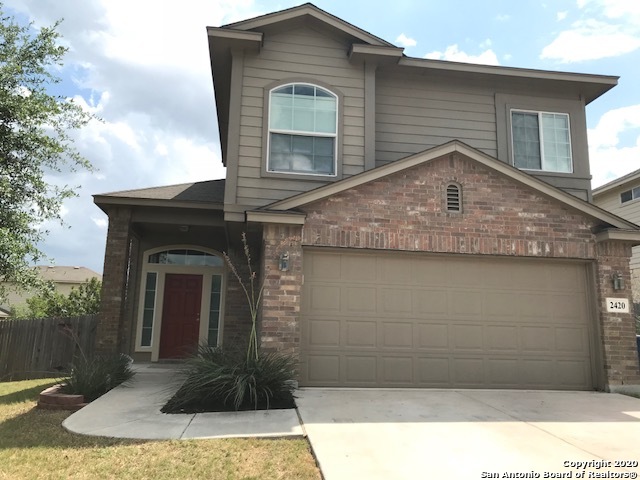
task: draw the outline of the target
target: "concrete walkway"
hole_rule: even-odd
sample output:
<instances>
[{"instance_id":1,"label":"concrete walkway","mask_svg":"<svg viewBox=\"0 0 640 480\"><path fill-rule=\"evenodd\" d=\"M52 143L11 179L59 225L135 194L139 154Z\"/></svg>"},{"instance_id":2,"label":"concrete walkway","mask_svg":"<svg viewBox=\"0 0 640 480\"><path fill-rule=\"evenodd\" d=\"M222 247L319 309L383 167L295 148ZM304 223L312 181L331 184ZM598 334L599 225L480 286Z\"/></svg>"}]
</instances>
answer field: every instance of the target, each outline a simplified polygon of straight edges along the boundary
<instances>
[{"instance_id":1,"label":"concrete walkway","mask_svg":"<svg viewBox=\"0 0 640 480\"><path fill-rule=\"evenodd\" d=\"M70 416L63 422L63 426L69 431L80 434L124 438L149 439L193 439L243 437L302 437L303 433L295 409L260 411L187 414L162 414L160 409L178 388L180 384L175 374L176 369L173 365L159 364L134 365L137 372L130 385L119 386Z\"/></svg>"},{"instance_id":2,"label":"concrete walkway","mask_svg":"<svg viewBox=\"0 0 640 480\"><path fill-rule=\"evenodd\" d=\"M445 390L319 389L299 390L296 403L307 435L326 480L377 479L410 479L423 478L445 480L492 478L621 478L614 476L588 476L609 472L636 475L622 478L636 478L640 471L640 399L621 395L592 392L481 390ZM540 476L503 477L504 473L533 473ZM605 467L575 462L610 461ZM616 467L614 461L630 461L629 468Z\"/></svg>"}]
</instances>

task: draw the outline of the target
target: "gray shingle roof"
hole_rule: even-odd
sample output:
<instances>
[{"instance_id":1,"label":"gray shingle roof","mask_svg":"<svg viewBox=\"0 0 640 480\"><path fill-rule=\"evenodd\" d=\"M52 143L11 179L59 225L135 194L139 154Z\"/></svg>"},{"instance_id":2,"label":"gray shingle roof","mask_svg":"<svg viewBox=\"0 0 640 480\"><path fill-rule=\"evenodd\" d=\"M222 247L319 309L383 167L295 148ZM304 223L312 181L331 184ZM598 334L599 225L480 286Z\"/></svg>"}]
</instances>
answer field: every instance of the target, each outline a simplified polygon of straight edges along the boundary
<instances>
[{"instance_id":1,"label":"gray shingle roof","mask_svg":"<svg viewBox=\"0 0 640 480\"><path fill-rule=\"evenodd\" d=\"M138 199L161 200L173 200L183 202L190 202L222 204L224 200L225 180L223 179L172 185L146 188L113 192L96 195L100 197L125 198Z\"/></svg>"}]
</instances>

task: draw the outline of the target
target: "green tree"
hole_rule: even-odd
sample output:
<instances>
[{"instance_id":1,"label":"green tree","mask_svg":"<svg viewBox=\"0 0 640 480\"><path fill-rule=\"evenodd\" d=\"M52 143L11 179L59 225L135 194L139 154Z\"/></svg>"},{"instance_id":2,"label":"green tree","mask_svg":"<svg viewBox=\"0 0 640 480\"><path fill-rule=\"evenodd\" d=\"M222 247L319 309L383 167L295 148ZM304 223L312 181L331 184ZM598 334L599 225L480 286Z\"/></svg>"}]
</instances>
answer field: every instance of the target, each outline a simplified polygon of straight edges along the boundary
<instances>
[{"instance_id":1,"label":"green tree","mask_svg":"<svg viewBox=\"0 0 640 480\"><path fill-rule=\"evenodd\" d=\"M13 309L12 318L33 318L66 317L78 316L98 313L100 308L101 288L101 282L94 277L85 283L74 289L66 296L56 291L53 283L47 282L38 294L26 300L26 305L20 306Z\"/></svg>"},{"instance_id":2,"label":"green tree","mask_svg":"<svg viewBox=\"0 0 640 480\"><path fill-rule=\"evenodd\" d=\"M60 22L36 31L32 24L20 25L13 17L6 15L0 2L0 300L4 295L7 282L19 288L40 287L36 271L30 266L45 257L38 245L48 233L41 228L43 221L61 221L60 211L63 200L76 195L73 187L55 185L46 179L47 175L56 172L73 171L79 168L91 169L91 165L75 150L70 133L74 130L83 127L94 117L68 98L48 93L49 86L61 82L54 72L62 67L67 48L59 44L61 37L56 30Z\"/></svg>"}]
</instances>

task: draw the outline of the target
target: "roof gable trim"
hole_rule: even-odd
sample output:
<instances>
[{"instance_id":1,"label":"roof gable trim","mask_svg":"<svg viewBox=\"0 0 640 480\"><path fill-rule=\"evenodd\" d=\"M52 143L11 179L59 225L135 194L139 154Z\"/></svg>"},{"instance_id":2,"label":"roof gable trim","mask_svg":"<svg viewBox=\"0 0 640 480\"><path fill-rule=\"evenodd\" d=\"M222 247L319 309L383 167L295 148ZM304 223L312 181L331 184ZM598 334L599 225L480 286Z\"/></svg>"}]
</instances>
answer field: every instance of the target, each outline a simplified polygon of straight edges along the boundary
<instances>
[{"instance_id":1,"label":"roof gable trim","mask_svg":"<svg viewBox=\"0 0 640 480\"><path fill-rule=\"evenodd\" d=\"M331 196L347 190L431 161L446 155L457 152L491 169L583 213L618 228L632 230L640 230L636 225L550 185L509 165L479 151L457 140L442 145L348 178L271 204L263 208L270 210L287 210L305 205Z\"/></svg>"},{"instance_id":2,"label":"roof gable trim","mask_svg":"<svg viewBox=\"0 0 640 480\"><path fill-rule=\"evenodd\" d=\"M223 29L230 28L240 30L249 30L263 27L304 16L310 16L350 35L364 42L372 45L387 46L395 46L386 41L359 28L341 19L330 14L310 3L308 3L288 9L254 18L222 26Z\"/></svg>"}]
</instances>

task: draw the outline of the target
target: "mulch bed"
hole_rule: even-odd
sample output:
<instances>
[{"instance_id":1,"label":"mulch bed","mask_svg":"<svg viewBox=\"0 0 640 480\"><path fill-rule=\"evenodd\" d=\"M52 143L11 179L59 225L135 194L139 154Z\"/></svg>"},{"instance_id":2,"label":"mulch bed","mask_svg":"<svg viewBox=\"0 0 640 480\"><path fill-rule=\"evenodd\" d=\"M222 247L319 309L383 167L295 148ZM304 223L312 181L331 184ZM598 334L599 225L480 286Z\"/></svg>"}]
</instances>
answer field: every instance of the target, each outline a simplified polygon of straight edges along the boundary
<instances>
[{"instance_id":1,"label":"mulch bed","mask_svg":"<svg viewBox=\"0 0 640 480\"><path fill-rule=\"evenodd\" d=\"M161 409L162 413L175 414L188 414L210 412L232 412L236 411L232 399L225 404L220 400L214 401L193 403L189 403L185 405L176 405L178 396L180 392L178 391ZM279 398L275 398L270 400L268 407L266 401L258 402L257 408L253 403L244 403L237 411L267 410L278 409L288 409L295 408L294 396L290 394Z\"/></svg>"}]
</instances>

